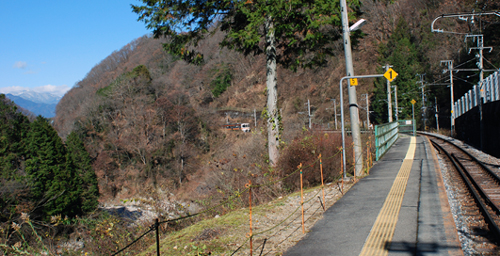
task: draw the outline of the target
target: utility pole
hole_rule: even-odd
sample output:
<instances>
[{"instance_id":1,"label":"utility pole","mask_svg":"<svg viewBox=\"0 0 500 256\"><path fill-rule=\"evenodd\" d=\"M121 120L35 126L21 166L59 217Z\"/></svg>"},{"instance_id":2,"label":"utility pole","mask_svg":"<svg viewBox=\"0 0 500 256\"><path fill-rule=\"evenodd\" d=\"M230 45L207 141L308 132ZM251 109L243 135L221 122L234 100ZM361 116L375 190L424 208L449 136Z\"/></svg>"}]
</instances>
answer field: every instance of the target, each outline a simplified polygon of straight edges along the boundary
<instances>
[{"instance_id":1,"label":"utility pole","mask_svg":"<svg viewBox=\"0 0 500 256\"><path fill-rule=\"evenodd\" d=\"M436 120L437 132L439 132L439 119L438 110L437 97L435 97L435 116Z\"/></svg>"},{"instance_id":2,"label":"utility pole","mask_svg":"<svg viewBox=\"0 0 500 256\"><path fill-rule=\"evenodd\" d=\"M390 81L388 79L387 81L387 93L388 111L388 121L389 123L393 121L392 112L392 106ZM386 64L387 65L383 66L386 70L386 71L390 69L389 68L393 67L392 65Z\"/></svg>"},{"instance_id":3,"label":"utility pole","mask_svg":"<svg viewBox=\"0 0 500 256\"><path fill-rule=\"evenodd\" d=\"M349 85L348 88L349 105L352 136L354 146L355 158L355 169L356 175L361 176L363 167L362 148L361 142L361 138L359 124L359 111L357 103L356 88ZM350 32L348 19L347 8L346 0L340 0L341 17L342 23L343 37L343 41L345 53L346 69L347 76L354 76L354 71L353 67L350 36Z\"/></svg>"},{"instance_id":4,"label":"utility pole","mask_svg":"<svg viewBox=\"0 0 500 256\"><path fill-rule=\"evenodd\" d=\"M299 114L306 114L308 115L309 125L309 130L311 130L312 125L312 121L311 117L312 117L310 109L310 101L308 98L308 104L307 102L308 110L307 112L299 112ZM280 115L281 113L281 108L280 110Z\"/></svg>"},{"instance_id":5,"label":"utility pole","mask_svg":"<svg viewBox=\"0 0 500 256\"><path fill-rule=\"evenodd\" d=\"M309 130L311 130L312 126L311 121L312 123L311 118L310 105L310 101L308 98L308 110L309 124Z\"/></svg>"},{"instance_id":6,"label":"utility pole","mask_svg":"<svg viewBox=\"0 0 500 256\"><path fill-rule=\"evenodd\" d=\"M365 95L364 96L366 97L366 121L367 129L368 131L370 126L369 115L369 104L368 93L366 94L362 94L361 96Z\"/></svg>"},{"instance_id":7,"label":"utility pole","mask_svg":"<svg viewBox=\"0 0 500 256\"><path fill-rule=\"evenodd\" d=\"M469 55L471 51L470 50L475 49L479 50L479 55L475 55L479 58L479 61L476 63L480 71L480 78L479 82L480 88L479 97L479 103L480 129L480 150L484 149L485 141L486 136L484 136L484 130L483 105L483 88L482 88L484 76L483 63L483 51L484 49L488 49L492 52L492 47L484 47L483 40L483 35L468 35L467 34L466 39L470 37L475 41L477 38L477 47L470 47L469 50Z\"/></svg>"},{"instance_id":8,"label":"utility pole","mask_svg":"<svg viewBox=\"0 0 500 256\"><path fill-rule=\"evenodd\" d=\"M254 107L254 124L255 130L257 126L256 119L256 110Z\"/></svg>"},{"instance_id":9,"label":"utility pole","mask_svg":"<svg viewBox=\"0 0 500 256\"><path fill-rule=\"evenodd\" d=\"M398 111L399 113L398 106L398 102L397 89L397 85L394 85L395 99L394 101L395 105L395 117L396 121L400 120L398 118Z\"/></svg>"},{"instance_id":10,"label":"utility pole","mask_svg":"<svg viewBox=\"0 0 500 256\"><path fill-rule=\"evenodd\" d=\"M419 76L421 81L417 82L421 84L422 94L422 114L424 126L424 131L426 128L426 119L425 114L426 110L425 103L425 91L424 87L425 87L423 79L425 75L426 74L418 74L415 76Z\"/></svg>"},{"instance_id":11,"label":"utility pole","mask_svg":"<svg viewBox=\"0 0 500 256\"><path fill-rule=\"evenodd\" d=\"M450 137L453 137L454 133L455 123L455 117L454 119L455 114L453 109L454 101L454 96L453 77L453 60L443 60L445 61L441 61L441 63L446 63L449 71L450 73L450 93L451 105L450 112L451 116L451 120Z\"/></svg>"},{"instance_id":12,"label":"utility pole","mask_svg":"<svg viewBox=\"0 0 500 256\"><path fill-rule=\"evenodd\" d=\"M334 111L334 115L335 129L336 130L338 129L337 126L338 128L337 123L337 116L336 103L336 99L330 99L332 102Z\"/></svg>"}]
</instances>

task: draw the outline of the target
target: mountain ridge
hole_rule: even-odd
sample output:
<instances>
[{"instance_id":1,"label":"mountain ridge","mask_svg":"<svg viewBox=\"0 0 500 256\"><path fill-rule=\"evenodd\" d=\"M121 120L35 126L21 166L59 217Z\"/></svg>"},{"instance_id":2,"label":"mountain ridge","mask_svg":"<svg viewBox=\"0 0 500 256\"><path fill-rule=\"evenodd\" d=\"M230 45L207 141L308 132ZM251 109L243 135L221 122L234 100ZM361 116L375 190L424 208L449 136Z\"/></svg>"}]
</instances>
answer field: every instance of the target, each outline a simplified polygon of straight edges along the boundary
<instances>
[{"instance_id":1,"label":"mountain ridge","mask_svg":"<svg viewBox=\"0 0 500 256\"><path fill-rule=\"evenodd\" d=\"M55 101L54 99L50 100L45 99L41 98L35 98L31 97L39 102L32 101L34 100L27 99L22 96L17 96L8 92L5 96L21 107L28 110L37 116L40 115L44 117L49 118L55 117L55 111L57 104L59 100ZM32 94L31 96L36 96Z\"/></svg>"}]
</instances>

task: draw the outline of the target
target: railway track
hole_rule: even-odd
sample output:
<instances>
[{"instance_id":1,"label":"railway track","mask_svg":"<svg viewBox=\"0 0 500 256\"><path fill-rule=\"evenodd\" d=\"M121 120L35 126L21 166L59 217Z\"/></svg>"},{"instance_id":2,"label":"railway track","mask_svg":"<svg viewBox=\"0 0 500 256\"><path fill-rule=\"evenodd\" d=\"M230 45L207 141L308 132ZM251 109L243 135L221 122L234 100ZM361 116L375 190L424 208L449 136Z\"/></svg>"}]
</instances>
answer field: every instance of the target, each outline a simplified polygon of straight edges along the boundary
<instances>
[{"instance_id":1,"label":"railway track","mask_svg":"<svg viewBox=\"0 0 500 256\"><path fill-rule=\"evenodd\" d=\"M465 234L474 241L473 246L474 251L481 255L500 255L500 178L498 174L492 171L486 166L466 151L454 144L444 139L426 134L422 134L428 137L432 144L437 150L448 166L448 170L453 184L452 188L456 194L461 204L461 213L466 216L469 234Z\"/></svg>"}]
</instances>

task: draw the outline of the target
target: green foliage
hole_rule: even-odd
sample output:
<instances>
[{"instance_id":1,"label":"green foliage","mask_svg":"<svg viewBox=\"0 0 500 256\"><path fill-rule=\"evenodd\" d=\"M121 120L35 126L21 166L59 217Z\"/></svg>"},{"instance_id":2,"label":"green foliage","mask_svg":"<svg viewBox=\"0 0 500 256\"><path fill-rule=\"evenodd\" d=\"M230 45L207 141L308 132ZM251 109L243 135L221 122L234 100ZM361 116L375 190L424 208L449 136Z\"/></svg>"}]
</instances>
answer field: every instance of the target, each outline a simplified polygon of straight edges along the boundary
<instances>
[{"instance_id":1,"label":"green foliage","mask_svg":"<svg viewBox=\"0 0 500 256\"><path fill-rule=\"evenodd\" d=\"M268 32L263 29L265 23L271 21L278 48L284 50L276 53L277 62L294 70L300 67L311 67L325 64L329 55L333 55L334 46L333 42L341 38L339 1L323 0L314 1L294 0L250 0L246 1L214 0L203 1L143 0L144 6L132 5L133 12L137 13L148 29L152 29L155 37L167 37L170 41L163 46L171 54L180 56L186 61L199 64L203 63L203 56L194 49L202 39L218 30L226 32L220 45L248 54L260 54L264 52L266 46L262 42ZM351 0L348 6L353 10L359 10L360 2L356 0ZM352 20L356 12L350 12Z\"/></svg>"},{"instance_id":2,"label":"green foliage","mask_svg":"<svg viewBox=\"0 0 500 256\"><path fill-rule=\"evenodd\" d=\"M44 216L49 216L59 214L74 216L81 213L78 202L79 196L79 180L67 162L67 157L63 142L58 136L56 132L50 125L47 119L39 116L31 125L27 140L28 148L28 158L26 162L26 171L29 175L32 186L32 199L42 206L40 209Z\"/></svg>"},{"instance_id":3,"label":"green foliage","mask_svg":"<svg viewBox=\"0 0 500 256\"><path fill-rule=\"evenodd\" d=\"M390 37L388 43L384 45L380 45L379 50L380 55L379 64L384 65L389 64L398 74L397 78L390 84L397 85L398 91L398 107L402 110L399 114L399 119L411 118L412 114L412 109L411 100L414 99L418 102L415 106L415 117L420 116L420 111L421 101L419 101L420 94L419 83L420 79L416 74L423 73L424 68L422 62L422 55L415 43L415 39L411 33L405 20L401 17L394 32ZM386 123L388 119L387 102L387 81L384 77L375 81L374 95L371 101L373 109L375 113L375 123ZM385 69L379 68L378 73L384 73ZM391 100L394 101L394 96Z\"/></svg>"},{"instance_id":4,"label":"green foliage","mask_svg":"<svg viewBox=\"0 0 500 256\"><path fill-rule=\"evenodd\" d=\"M82 211L86 213L94 211L97 207L98 203L99 192L97 180L97 177L93 169L92 169L90 157L84 146L83 142L82 142L75 132L71 132L67 138L66 143L66 148L72 164L77 175L80 177L81 181L79 187L81 190L80 198L82 207Z\"/></svg>"},{"instance_id":5,"label":"green foliage","mask_svg":"<svg viewBox=\"0 0 500 256\"><path fill-rule=\"evenodd\" d=\"M76 136L70 134L68 150L47 119L40 116L31 123L10 103L1 95L0 100L0 151L0 183L8 190L0 195L0 204L2 208L0 219L6 221L22 212L31 212L34 219L45 219L58 214L70 216L80 215L96 209L98 196L96 176L90 165L90 158L83 145Z\"/></svg>"},{"instance_id":6,"label":"green foliage","mask_svg":"<svg viewBox=\"0 0 500 256\"><path fill-rule=\"evenodd\" d=\"M215 74L213 79L210 84L211 90L215 98L221 95L231 84L232 76L230 67L227 65L221 64L219 68L214 68L212 72L213 73Z\"/></svg>"},{"instance_id":7,"label":"green foliage","mask_svg":"<svg viewBox=\"0 0 500 256\"><path fill-rule=\"evenodd\" d=\"M26 149L25 145L23 141L27 134L29 127L29 122L28 118L19 112L17 110L16 106L7 99L4 94L0 94L0 177L5 178L13 178L17 175L16 173L22 169L21 161Z\"/></svg>"}]
</instances>

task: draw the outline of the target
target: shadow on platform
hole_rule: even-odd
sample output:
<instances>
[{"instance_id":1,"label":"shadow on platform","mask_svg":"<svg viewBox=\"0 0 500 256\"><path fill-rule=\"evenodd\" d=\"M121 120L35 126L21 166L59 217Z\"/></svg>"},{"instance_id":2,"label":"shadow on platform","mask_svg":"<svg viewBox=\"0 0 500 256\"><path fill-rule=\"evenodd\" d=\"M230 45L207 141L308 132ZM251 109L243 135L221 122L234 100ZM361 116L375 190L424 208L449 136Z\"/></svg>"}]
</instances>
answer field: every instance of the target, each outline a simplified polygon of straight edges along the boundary
<instances>
[{"instance_id":1,"label":"shadow on platform","mask_svg":"<svg viewBox=\"0 0 500 256\"><path fill-rule=\"evenodd\" d=\"M437 243L418 243L418 246L416 243L402 242L387 242L385 246L386 250L390 252L407 252L413 255L419 256L423 255L427 255L430 253L438 253L439 251L450 250L450 249L455 250L461 250L460 246L454 246L444 245Z\"/></svg>"}]
</instances>

